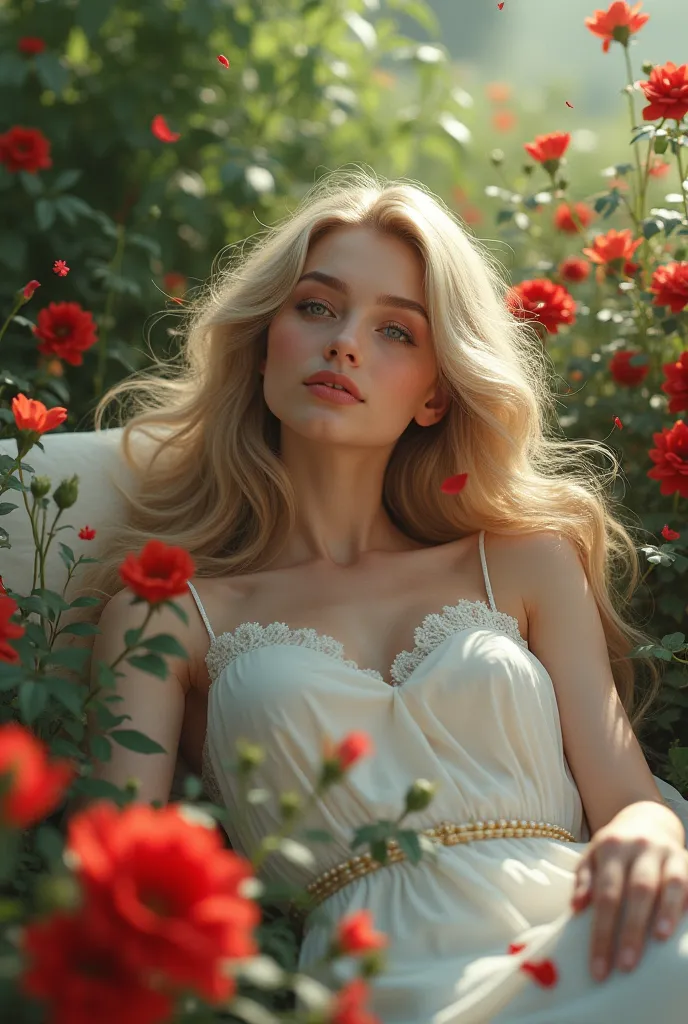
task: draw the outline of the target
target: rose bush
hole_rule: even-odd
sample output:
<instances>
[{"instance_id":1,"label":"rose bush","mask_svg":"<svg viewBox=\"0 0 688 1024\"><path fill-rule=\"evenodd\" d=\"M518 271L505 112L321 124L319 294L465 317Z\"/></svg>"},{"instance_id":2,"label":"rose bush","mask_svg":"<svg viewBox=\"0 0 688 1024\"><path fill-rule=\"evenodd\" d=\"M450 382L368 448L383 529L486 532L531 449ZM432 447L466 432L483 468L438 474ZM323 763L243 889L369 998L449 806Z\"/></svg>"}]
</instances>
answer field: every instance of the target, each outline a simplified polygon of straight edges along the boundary
<instances>
[{"instance_id":1,"label":"rose bush","mask_svg":"<svg viewBox=\"0 0 688 1024\"><path fill-rule=\"evenodd\" d=\"M450 111L451 92L438 47L399 47L382 23L376 52L364 17L351 21L358 45L333 32L326 58L320 43L329 2L297 4L301 20L272 10L269 33L260 24L268 4L222 8L203 0L171 10L150 0L141 19L140 3L52 4L30 18L11 0L0 11L16 46L0 55L0 96L21 94L23 117L0 133L0 206L7 214L0 232L0 298L9 310L0 332L0 435L17 439L17 458L0 457L0 492L23 502L37 542L31 594L0 590L0 953L0 1001L15 1022L135 1021L257 1019L258 1003L279 1019L298 1020L289 997L296 991L312 1007L309 1023L369 1024L366 978L383 968L386 942L364 913L342 921L327 956L361 956L361 975L334 997L297 977L283 919L266 919L273 893L255 877L267 856L307 855L307 843L326 839L297 833L304 844L286 844L305 810L292 793L280 796L285 826L248 860L223 847L213 825L224 813L204 800L197 778L186 779L184 802L160 809L132 805L135 788L121 791L91 777L92 760L115 742L144 753L160 749L116 714L116 667L124 658L164 680L167 654L180 654L175 637L146 633L157 608L183 593L194 568L190 553L153 541L121 563L122 583L149 611L112 665L98 665L94 690L62 677L63 670L82 671L85 652L53 649L59 634L98 632L84 623L60 628L61 615L98 599L67 599L45 588L44 561L61 513L78 501L78 478L61 481L51 494L57 515L47 528L51 480L35 476L26 458L44 433L80 424L112 375L141 366L141 351L132 341L160 286L174 303L192 301L189 282L205 276L207 256L221 249L226 233L248 234L255 204L268 219L285 195L296 194L316 163L341 164L354 137L385 172L406 174L416 132L449 162L462 127ZM571 437L619 433L629 490L624 500L658 542L642 548L648 585L636 594L660 640L647 653L668 662L662 708L652 723L653 769L688 795L687 646L680 627L686 614L684 533L688 491L688 267L683 237L688 233L688 184L682 150L687 146L688 65L644 66L645 82L633 78L628 47L650 16L619 2L585 20L606 54L624 53L634 160L614 167L608 189L570 200L565 168L572 135L560 129L523 144L530 159L513 188L489 186L485 200L501 203L495 220L518 255L509 308L534 325L567 387L561 424ZM416 61L423 72L423 97L415 114L395 117L384 109L385 76L369 62L385 56ZM248 57L231 133L246 145L224 144L227 90L209 69L207 42L211 35L227 53ZM373 753L361 734L325 745L320 787L337 784L360 757ZM413 831L400 828L400 820L362 827L351 842L382 858L386 838L399 838L416 860L424 845ZM671 168L665 153L675 160L679 191L647 211L648 190ZM250 746L237 750L238 769L249 782L262 753ZM407 795L405 813L428 805L433 787L422 780ZM73 798L96 800L61 827L60 807ZM328 150L302 127L314 115L327 123ZM87 562L63 542L58 546L71 578ZM160 75L169 80L165 117L157 111ZM444 494L457 494L468 482L464 473L444 483ZM86 737L86 712L95 715L101 734ZM94 127L86 149L76 140L84 122ZM332 80L347 62L351 90ZM423 5L397 2L433 24ZM503 173L507 157L493 150L491 163ZM78 531L81 540L94 539L97 522ZM634 105L640 91L647 102L638 119ZM601 230L596 222L617 216L617 226ZM542 223L551 203L558 202L550 226ZM41 301L34 321L23 308ZM437 95L448 108L437 120ZM0 553L11 539L0 529ZM539 172L546 182L524 187Z\"/></svg>"}]
</instances>

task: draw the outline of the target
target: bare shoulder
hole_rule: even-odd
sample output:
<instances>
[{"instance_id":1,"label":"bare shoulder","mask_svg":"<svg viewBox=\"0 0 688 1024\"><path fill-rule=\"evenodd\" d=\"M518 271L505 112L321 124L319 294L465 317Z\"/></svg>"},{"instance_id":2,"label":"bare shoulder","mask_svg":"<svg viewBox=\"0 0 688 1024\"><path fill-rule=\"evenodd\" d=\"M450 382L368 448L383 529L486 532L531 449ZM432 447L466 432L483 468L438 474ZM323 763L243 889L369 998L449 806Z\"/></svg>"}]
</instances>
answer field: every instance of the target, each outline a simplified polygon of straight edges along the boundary
<instances>
[{"instance_id":1,"label":"bare shoulder","mask_svg":"<svg viewBox=\"0 0 688 1024\"><path fill-rule=\"evenodd\" d=\"M215 635L222 631L232 628L241 621L241 608L246 595L238 577L199 577L191 577L191 582L194 587ZM209 650L210 638L207 627L202 618L200 610L189 588L183 597L177 599L187 614L188 624L186 631L188 642L184 644L189 654L188 665L188 681L191 688L206 692L211 684L205 659Z\"/></svg>"},{"instance_id":2,"label":"bare shoulder","mask_svg":"<svg viewBox=\"0 0 688 1024\"><path fill-rule=\"evenodd\" d=\"M191 668L194 657L194 653L200 642L200 632L196 620L203 626L191 594L188 588L184 593L174 598L174 602L186 614L186 622L170 607L162 606L155 610L147 626L146 635L171 634L186 651L187 657L166 656L168 667L179 680L186 693L192 684ZM126 588L119 591L105 604L99 622L100 630L124 636L127 629L136 629L143 625L148 611L148 605L144 603L133 603L133 593Z\"/></svg>"},{"instance_id":3,"label":"bare shoulder","mask_svg":"<svg viewBox=\"0 0 688 1024\"><path fill-rule=\"evenodd\" d=\"M497 538L506 571L511 578L518 581L522 599L527 611L536 607L542 593L542 585L554 577L575 579L585 572L575 543L558 530L541 530L535 532L511 535L501 535Z\"/></svg>"}]
</instances>

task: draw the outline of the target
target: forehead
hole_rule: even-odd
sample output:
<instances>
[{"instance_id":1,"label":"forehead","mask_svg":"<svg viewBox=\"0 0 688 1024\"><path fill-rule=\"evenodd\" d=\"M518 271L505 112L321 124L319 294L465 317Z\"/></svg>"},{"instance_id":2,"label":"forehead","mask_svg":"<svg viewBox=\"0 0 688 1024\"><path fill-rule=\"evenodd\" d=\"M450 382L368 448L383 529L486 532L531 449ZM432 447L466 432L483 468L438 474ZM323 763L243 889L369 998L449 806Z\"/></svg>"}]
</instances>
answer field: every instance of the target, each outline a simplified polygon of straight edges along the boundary
<instances>
[{"instance_id":1,"label":"forehead","mask_svg":"<svg viewBox=\"0 0 688 1024\"><path fill-rule=\"evenodd\" d=\"M425 301L424 277L425 273L423 259L417 249L410 243L397 237L366 226L344 226L333 229L311 244L303 269L304 273L314 269L320 270L342 279L352 288L363 289L367 286L377 291L401 294L418 301Z\"/></svg>"}]
</instances>

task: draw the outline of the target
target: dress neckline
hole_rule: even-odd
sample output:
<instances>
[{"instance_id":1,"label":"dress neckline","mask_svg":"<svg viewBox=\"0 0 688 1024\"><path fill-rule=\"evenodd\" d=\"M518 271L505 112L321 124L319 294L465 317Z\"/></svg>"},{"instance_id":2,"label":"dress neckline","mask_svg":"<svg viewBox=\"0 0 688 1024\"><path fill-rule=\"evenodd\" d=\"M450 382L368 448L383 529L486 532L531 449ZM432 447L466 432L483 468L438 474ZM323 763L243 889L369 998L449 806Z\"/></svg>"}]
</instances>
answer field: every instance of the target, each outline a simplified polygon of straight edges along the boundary
<instances>
[{"instance_id":1,"label":"dress neckline","mask_svg":"<svg viewBox=\"0 0 688 1024\"><path fill-rule=\"evenodd\" d=\"M392 688L400 687L429 653L450 636L469 628L486 626L505 633L521 646L528 650L528 644L521 634L518 621L515 617L491 607L483 600L471 600L463 598L453 605L445 605L441 611L428 613L414 631L413 649L400 651L393 660L389 673L391 682L375 669L361 667L356 661L346 658L343 644L335 638L308 627L290 627L287 623L275 621L265 626L255 621L245 622L212 638L205 660L210 674L212 686L223 670L240 655L261 647L281 645L301 646L318 651L342 663L353 670L371 677Z\"/></svg>"}]
</instances>

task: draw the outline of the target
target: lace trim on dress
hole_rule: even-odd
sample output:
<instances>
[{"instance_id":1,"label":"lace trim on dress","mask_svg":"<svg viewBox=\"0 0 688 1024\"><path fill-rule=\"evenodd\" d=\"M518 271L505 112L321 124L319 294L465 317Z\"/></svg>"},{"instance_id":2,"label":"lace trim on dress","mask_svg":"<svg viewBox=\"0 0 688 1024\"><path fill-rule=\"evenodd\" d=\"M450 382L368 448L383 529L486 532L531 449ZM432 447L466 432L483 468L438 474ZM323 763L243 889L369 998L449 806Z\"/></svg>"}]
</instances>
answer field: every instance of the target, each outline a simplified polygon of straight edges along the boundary
<instances>
[{"instance_id":1,"label":"lace trim on dress","mask_svg":"<svg viewBox=\"0 0 688 1024\"><path fill-rule=\"evenodd\" d=\"M331 636L319 633L311 628L292 628L280 621L264 627L255 621L240 624L236 629L219 635L211 643L205 660L213 683L224 668L240 655L256 648L287 644L306 647L325 654L341 662L346 666L386 683L385 679L377 670L362 668L353 660L345 658L343 644ZM490 626L504 632L527 650L528 645L520 634L518 622L514 617L489 607L486 602L461 599L456 605L444 607L440 613L430 613L414 631L414 648L410 651L402 651L395 658L391 668L392 687L401 685L429 653L453 634L474 626Z\"/></svg>"}]
</instances>

